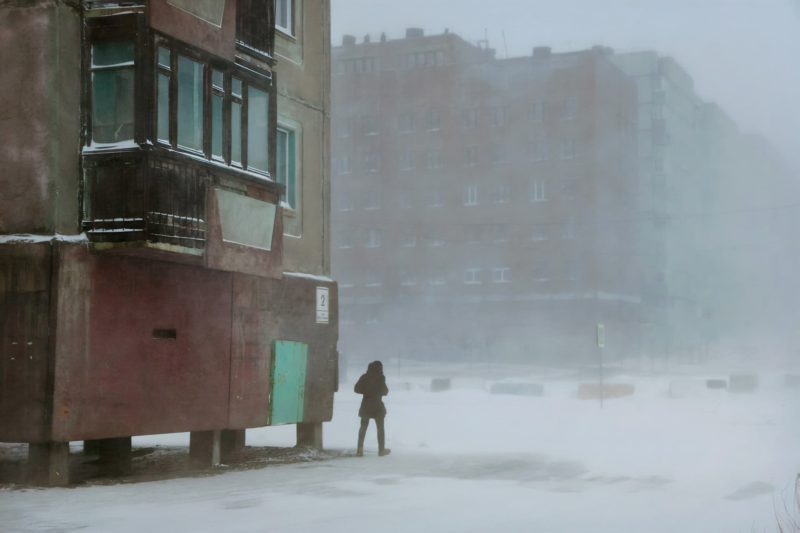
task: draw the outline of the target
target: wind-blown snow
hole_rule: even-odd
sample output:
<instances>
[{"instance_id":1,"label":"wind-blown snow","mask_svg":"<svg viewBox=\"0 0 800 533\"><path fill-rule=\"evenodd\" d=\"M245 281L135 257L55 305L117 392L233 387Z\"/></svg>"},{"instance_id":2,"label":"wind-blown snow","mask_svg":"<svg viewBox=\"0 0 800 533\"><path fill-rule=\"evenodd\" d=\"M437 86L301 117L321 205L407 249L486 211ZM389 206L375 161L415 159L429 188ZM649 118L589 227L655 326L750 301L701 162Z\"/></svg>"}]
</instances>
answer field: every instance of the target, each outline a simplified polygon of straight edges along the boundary
<instances>
[{"instance_id":1,"label":"wind-blown snow","mask_svg":"<svg viewBox=\"0 0 800 533\"><path fill-rule=\"evenodd\" d=\"M784 389L776 376L754 394L740 395L683 386L682 398L668 397L670 378L615 377L637 386L634 397L608 401L601 410L597 402L576 399L576 382L544 379L544 397L499 396L487 393L489 383L480 379L456 380L452 391L429 393L429 380L403 376L403 369L387 366L391 392L388 398L387 439L394 452L387 458L376 457L374 426L367 435L367 456L227 473L219 476L123 485L7 492L0 495L3 531L117 531L336 532L385 531L466 532L687 533L776 531L775 508L792 501L791 487L799 465L800 422L796 416L800 391ZM326 447L352 450L356 443L358 399L345 384L336 398L334 422L325 425ZM248 430L248 445L293 445L294 426ZM136 438L135 445L189 443L187 434Z\"/></svg>"}]
</instances>

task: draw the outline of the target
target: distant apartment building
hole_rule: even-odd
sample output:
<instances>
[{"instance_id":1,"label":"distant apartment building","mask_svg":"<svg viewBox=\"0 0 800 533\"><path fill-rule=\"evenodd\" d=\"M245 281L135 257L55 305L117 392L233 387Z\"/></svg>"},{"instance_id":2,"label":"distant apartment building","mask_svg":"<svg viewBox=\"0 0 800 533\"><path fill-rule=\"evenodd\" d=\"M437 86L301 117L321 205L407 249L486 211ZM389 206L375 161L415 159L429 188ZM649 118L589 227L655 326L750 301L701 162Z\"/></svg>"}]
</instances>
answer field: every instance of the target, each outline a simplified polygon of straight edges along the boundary
<instances>
[{"instance_id":1,"label":"distant apartment building","mask_svg":"<svg viewBox=\"0 0 800 533\"><path fill-rule=\"evenodd\" d=\"M751 324L758 321L742 302L752 302L766 314L781 298L768 280L790 278L786 266L795 264L788 228L794 227L785 216L776 226L775 212L769 208L797 197L797 186L786 167L765 140L743 134L722 108L699 97L691 76L674 60L652 51L616 54L609 58L636 82L639 101L638 125L640 222L639 231L642 271L642 351L659 359L706 356L709 346L749 328L744 317L749 315Z\"/></svg>"},{"instance_id":2,"label":"distant apartment building","mask_svg":"<svg viewBox=\"0 0 800 533\"><path fill-rule=\"evenodd\" d=\"M605 325L610 357L625 357L638 353L642 302L638 220L639 198L636 84L612 62L610 49L601 48L560 54L542 46L526 57L498 60L491 49L468 43L455 34L425 36L421 30L409 29L404 39L357 42L349 35L333 50L332 99L332 268L340 284L341 350L352 357L401 357L439 359L453 356L534 361L596 361L596 324Z\"/></svg>"}]
</instances>

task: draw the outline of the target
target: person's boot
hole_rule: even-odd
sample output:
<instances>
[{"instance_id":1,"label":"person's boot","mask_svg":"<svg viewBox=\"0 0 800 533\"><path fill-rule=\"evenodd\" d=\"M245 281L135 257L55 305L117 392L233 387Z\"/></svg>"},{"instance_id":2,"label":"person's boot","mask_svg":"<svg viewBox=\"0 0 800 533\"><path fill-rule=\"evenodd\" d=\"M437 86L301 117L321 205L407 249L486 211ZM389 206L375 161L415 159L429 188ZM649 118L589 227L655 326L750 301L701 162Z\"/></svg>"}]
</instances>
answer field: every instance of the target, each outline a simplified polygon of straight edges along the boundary
<instances>
[{"instance_id":1,"label":"person's boot","mask_svg":"<svg viewBox=\"0 0 800 533\"><path fill-rule=\"evenodd\" d=\"M359 457L363 457L364 453L363 451L363 447L358 447L356 452L356 456Z\"/></svg>"},{"instance_id":2,"label":"person's boot","mask_svg":"<svg viewBox=\"0 0 800 533\"><path fill-rule=\"evenodd\" d=\"M378 455L382 457L382 456L386 456L390 454L391 453L391 449L385 448L381 449L380 448Z\"/></svg>"}]
</instances>

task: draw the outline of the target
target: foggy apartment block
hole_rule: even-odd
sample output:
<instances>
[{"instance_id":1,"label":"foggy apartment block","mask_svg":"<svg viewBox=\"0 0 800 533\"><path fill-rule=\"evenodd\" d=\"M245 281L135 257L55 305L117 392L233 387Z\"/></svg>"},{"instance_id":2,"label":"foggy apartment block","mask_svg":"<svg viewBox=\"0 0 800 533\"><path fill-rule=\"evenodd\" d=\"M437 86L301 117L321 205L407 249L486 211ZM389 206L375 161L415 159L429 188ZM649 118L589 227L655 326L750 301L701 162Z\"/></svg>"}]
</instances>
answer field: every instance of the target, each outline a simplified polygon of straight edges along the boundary
<instances>
[{"instance_id":1,"label":"foggy apartment block","mask_svg":"<svg viewBox=\"0 0 800 533\"><path fill-rule=\"evenodd\" d=\"M701 99L690 76L674 59L649 51L612 55L611 60L636 81L639 101L638 123L640 228L642 267L642 324L643 352L663 361L675 357L707 357L713 344L736 338L762 320L783 320L790 298L785 289L769 286L778 279L791 280L791 269L797 267L797 251L790 233L797 222L792 210L776 213L772 207L798 199L797 186L784 162L764 139L741 133L734 121L717 105ZM760 318L753 317L753 308L760 309ZM749 346L750 355L758 350Z\"/></svg>"},{"instance_id":2,"label":"foggy apartment block","mask_svg":"<svg viewBox=\"0 0 800 533\"><path fill-rule=\"evenodd\" d=\"M611 61L611 52L604 48L557 54L545 47L535 48L531 56L499 60L485 42L477 47L450 33L426 36L418 29L409 29L404 39L359 42L349 35L333 50L332 125L333 269L340 283L342 318L341 352L355 358L396 357L443 359L592 362L596 359L595 327L603 322L613 340L608 356L618 358L639 354L641 299L640 239L636 220L639 193L636 84Z\"/></svg>"},{"instance_id":3,"label":"foggy apartment block","mask_svg":"<svg viewBox=\"0 0 800 533\"><path fill-rule=\"evenodd\" d=\"M4 176L0 193L0 442L29 442L31 481L62 485L69 480L69 441L85 441L85 452L129 466L131 436L191 431L191 456L200 466L217 463L243 446L246 428L296 423L299 444L322 446L322 423L330 420L337 381L338 289L329 276L328 122L330 42L328 1L152 0L145 2L40 1L7 3L0 9L0 54L9 84L1 97Z\"/></svg>"}]
</instances>

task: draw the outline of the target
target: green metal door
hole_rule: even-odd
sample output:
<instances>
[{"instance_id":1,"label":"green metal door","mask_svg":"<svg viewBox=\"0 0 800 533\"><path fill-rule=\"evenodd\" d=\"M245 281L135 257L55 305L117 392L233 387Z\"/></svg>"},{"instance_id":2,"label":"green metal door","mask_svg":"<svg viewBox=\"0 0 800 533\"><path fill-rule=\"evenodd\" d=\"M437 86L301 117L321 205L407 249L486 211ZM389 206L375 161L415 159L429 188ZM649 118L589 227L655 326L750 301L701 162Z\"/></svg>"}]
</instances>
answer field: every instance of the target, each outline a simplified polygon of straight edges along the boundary
<instances>
[{"instance_id":1,"label":"green metal door","mask_svg":"<svg viewBox=\"0 0 800 533\"><path fill-rule=\"evenodd\" d=\"M304 407L304 395L308 347L305 343L275 340L272 374L271 413L271 425L299 423L303 421Z\"/></svg>"}]
</instances>

